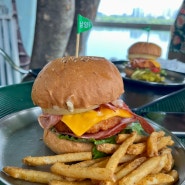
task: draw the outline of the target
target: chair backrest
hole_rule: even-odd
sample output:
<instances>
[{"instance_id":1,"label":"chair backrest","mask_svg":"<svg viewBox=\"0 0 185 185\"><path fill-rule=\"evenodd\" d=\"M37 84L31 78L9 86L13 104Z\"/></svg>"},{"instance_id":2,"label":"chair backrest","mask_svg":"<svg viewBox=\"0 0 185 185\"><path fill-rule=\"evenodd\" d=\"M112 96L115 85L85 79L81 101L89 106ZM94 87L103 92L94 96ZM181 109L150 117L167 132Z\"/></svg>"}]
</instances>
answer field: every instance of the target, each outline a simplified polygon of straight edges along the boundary
<instances>
[{"instance_id":1,"label":"chair backrest","mask_svg":"<svg viewBox=\"0 0 185 185\"><path fill-rule=\"evenodd\" d=\"M18 47L17 28L16 18L15 18L11 0L1 0L0 3L0 48L1 48L7 53L17 66L20 66L19 54ZM11 85L11 84L20 83L22 78L22 77L21 73L12 68L2 55L0 55L0 86Z\"/></svg>"}]
</instances>

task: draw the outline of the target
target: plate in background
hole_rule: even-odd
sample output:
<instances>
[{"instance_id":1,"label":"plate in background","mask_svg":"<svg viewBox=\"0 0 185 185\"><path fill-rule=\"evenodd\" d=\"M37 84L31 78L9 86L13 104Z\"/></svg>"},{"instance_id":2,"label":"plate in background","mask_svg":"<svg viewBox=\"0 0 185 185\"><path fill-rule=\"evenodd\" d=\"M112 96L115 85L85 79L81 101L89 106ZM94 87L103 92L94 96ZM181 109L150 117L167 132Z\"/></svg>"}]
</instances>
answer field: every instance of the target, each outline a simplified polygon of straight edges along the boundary
<instances>
[{"instance_id":1,"label":"plate in background","mask_svg":"<svg viewBox=\"0 0 185 185\"><path fill-rule=\"evenodd\" d=\"M185 75L181 73L176 72L165 69L165 70L167 74L165 77L165 81L163 82L151 82L139 80L133 79L129 77L127 77L125 71L124 73L125 65L121 64L117 64L115 63L116 66L120 72L123 79L129 82L141 84L145 85L161 87L168 87L181 86L185 86Z\"/></svg>"}]
</instances>

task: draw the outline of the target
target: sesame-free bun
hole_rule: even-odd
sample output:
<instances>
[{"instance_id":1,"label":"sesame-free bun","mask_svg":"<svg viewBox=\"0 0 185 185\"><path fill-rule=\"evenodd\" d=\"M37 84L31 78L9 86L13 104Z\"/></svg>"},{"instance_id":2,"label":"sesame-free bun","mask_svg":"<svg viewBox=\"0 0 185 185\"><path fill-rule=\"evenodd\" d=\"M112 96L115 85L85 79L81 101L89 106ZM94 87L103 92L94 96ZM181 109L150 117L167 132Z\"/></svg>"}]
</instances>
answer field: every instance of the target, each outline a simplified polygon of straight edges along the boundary
<instances>
[{"instance_id":1,"label":"sesame-free bun","mask_svg":"<svg viewBox=\"0 0 185 185\"><path fill-rule=\"evenodd\" d=\"M89 143L77 142L71 141L64 139L59 139L59 138L56 134L51 131L47 129L44 130L43 140L47 147L51 149L51 150L57 154L67 153L82 152L90 152L92 150L93 146L93 144Z\"/></svg>"},{"instance_id":2,"label":"sesame-free bun","mask_svg":"<svg viewBox=\"0 0 185 185\"><path fill-rule=\"evenodd\" d=\"M45 114L46 113L59 115L77 113L86 111L97 107L101 104L107 103L115 100L119 98L122 93L124 92L123 81L119 71L114 64L104 58L98 57L82 56L78 57L70 56L68 57L58 58L48 63L41 71L34 82L31 95L33 100L34 104L40 106Z\"/></svg>"},{"instance_id":3,"label":"sesame-free bun","mask_svg":"<svg viewBox=\"0 0 185 185\"><path fill-rule=\"evenodd\" d=\"M130 46L130 48L128 50L128 57L129 59L140 58L144 58L155 59L161 56L161 47L154 43L144 42L137 42Z\"/></svg>"}]
</instances>

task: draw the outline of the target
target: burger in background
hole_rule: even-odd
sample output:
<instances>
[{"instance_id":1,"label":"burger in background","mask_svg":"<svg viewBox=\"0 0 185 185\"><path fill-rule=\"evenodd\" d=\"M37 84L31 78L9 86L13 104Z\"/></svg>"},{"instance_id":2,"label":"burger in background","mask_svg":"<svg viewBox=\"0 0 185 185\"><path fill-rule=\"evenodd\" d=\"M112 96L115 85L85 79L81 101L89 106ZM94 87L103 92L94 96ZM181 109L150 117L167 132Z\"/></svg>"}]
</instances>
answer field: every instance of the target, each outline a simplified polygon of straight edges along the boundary
<instances>
[{"instance_id":1,"label":"burger in background","mask_svg":"<svg viewBox=\"0 0 185 185\"><path fill-rule=\"evenodd\" d=\"M93 151L93 155L97 157L99 155L95 145L102 143L115 143L115 136L119 133L124 132L125 129L131 126L139 131L142 130L148 133L155 131L147 122L145 119L133 113L123 101L119 98L124 92L124 84L121 76L115 65L104 58L96 57L74 57L70 56L56 59L48 63L41 71L34 82L32 89L32 99L35 105L37 105L41 107L43 113L38 118L39 123L44 131L43 139L45 144L53 151L56 153L79 152L86 151Z\"/></svg>"},{"instance_id":2,"label":"burger in background","mask_svg":"<svg viewBox=\"0 0 185 185\"><path fill-rule=\"evenodd\" d=\"M156 44L147 42L137 42L130 46L130 47L128 50L128 56L129 62L128 66L125 67L125 72L127 76L133 79L142 80L152 82L164 82L166 73L165 72L161 67L159 62L157 62L157 60L161 55L161 47Z\"/></svg>"}]
</instances>

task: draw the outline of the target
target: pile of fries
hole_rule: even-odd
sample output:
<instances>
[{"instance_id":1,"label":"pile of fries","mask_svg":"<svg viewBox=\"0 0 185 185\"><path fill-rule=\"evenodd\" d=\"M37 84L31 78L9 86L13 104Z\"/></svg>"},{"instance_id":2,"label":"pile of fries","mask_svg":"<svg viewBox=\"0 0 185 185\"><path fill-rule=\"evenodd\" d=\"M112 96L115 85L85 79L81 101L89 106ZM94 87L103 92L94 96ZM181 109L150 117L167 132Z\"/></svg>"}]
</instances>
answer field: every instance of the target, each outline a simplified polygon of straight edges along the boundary
<instances>
[{"instance_id":1,"label":"pile of fries","mask_svg":"<svg viewBox=\"0 0 185 185\"><path fill-rule=\"evenodd\" d=\"M179 177L178 173L174 168L174 160L172 154L172 149L170 148L174 143L170 136L165 136L164 131L157 131L147 136L142 136L134 132L130 134L121 134L117 136L116 144L102 144L98 145L97 149L108 154L108 156L94 160L91 152L70 153L51 156L47 156L33 157L29 156L22 159L23 164L28 166L28 168L22 168L10 166L7 166L3 168L4 173L14 178L32 182L41 183L52 185L125 185L170 185L176 183ZM38 166L47 166L48 167L46 171L37 169Z\"/></svg>"}]
</instances>

